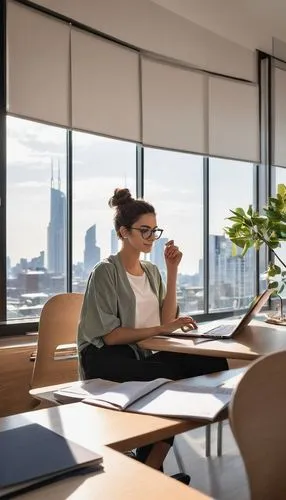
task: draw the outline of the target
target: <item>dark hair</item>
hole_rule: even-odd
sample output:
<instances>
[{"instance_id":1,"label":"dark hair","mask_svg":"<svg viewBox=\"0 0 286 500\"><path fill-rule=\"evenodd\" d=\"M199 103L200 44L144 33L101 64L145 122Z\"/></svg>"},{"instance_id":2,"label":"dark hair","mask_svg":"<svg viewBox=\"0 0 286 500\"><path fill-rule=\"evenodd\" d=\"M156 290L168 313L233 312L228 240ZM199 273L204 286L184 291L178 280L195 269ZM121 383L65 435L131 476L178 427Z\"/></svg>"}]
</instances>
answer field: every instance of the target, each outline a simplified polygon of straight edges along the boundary
<instances>
[{"instance_id":1,"label":"dark hair","mask_svg":"<svg viewBox=\"0 0 286 500\"><path fill-rule=\"evenodd\" d=\"M141 199L134 199L131 194L128 188L116 188L113 195L110 199L108 203L110 207L115 208L114 223L115 229L119 237L121 237L119 230L122 225L128 229L130 229L133 225L139 218L141 216L145 214L155 214L155 210L153 206L149 203Z\"/></svg>"}]
</instances>

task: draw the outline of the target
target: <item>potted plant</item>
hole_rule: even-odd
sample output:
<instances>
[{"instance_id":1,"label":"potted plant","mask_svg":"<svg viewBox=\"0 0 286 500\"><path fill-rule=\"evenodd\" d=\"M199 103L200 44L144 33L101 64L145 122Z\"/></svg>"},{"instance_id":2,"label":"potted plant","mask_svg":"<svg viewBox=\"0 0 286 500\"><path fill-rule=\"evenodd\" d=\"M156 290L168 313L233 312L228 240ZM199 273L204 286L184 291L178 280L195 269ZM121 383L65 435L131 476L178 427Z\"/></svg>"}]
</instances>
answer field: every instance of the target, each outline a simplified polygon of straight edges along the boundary
<instances>
[{"instance_id":1,"label":"potted plant","mask_svg":"<svg viewBox=\"0 0 286 500\"><path fill-rule=\"evenodd\" d=\"M241 258L245 255L251 247L258 251L262 245L266 245L270 251L276 258L276 262L270 262L265 274L268 282L268 288L273 290L273 294L280 295L286 284L286 267L284 262L277 252L281 246L281 242L286 241L286 184L279 184L276 196L270 197L266 206L262 209L262 213L255 211L251 204L246 211L240 207L230 211L232 215L226 218L233 224L223 229L233 244L232 252L233 256L237 255L237 247L241 248Z\"/></svg>"}]
</instances>

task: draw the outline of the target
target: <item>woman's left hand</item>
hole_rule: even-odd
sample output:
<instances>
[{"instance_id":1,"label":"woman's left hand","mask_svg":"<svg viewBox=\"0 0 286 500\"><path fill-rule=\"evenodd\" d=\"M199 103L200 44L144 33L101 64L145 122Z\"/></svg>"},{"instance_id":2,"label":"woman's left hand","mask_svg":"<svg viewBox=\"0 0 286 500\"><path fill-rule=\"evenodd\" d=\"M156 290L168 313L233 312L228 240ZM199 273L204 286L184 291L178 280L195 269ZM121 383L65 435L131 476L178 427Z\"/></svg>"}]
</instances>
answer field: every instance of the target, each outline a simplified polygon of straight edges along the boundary
<instances>
[{"instance_id":1,"label":"woman's left hand","mask_svg":"<svg viewBox=\"0 0 286 500\"><path fill-rule=\"evenodd\" d=\"M179 264L182 258L182 253L177 246L174 245L174 240L171 240L166 243L164 254L167 268L173 267L178 267Z\"/></svg>"}]
</instances>

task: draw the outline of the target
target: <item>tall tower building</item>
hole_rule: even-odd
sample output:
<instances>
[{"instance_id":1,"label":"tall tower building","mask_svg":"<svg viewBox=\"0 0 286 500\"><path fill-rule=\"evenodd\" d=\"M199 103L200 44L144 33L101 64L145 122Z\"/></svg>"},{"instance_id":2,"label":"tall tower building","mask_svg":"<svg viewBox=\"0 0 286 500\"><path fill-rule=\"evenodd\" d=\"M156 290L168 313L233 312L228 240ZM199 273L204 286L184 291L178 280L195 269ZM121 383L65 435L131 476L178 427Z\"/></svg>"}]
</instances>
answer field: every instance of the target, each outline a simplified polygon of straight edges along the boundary
<instances>
[{"instance_id":1,"label":"tall tower building","mask_svg":"<svg viewBox=\"0 0 286 500\"><path fill-rule=\"evenodd\" d=\"M100 260L100 248L96 244L96 226L94 223L86 232L85 237L84 260L84 272L87 277L91 271L97 262L98 263Z\"/></svg>"},{"instance_id":2,"label":"tall tower building","mask_svg":"<svg viewBox=\"0 0 286 500\"><path fill-rule=\"evenodd\" d=\"M51 167L51 177L50 200L50 220L47 231L48 251L48 271L60 275L65 274L66 270L66 196L61 190L60 168L58 165L58 188L54 188L53 167L53 161Z\"/></svg>"},{"instance_id":3,"label":"tall tower building","mask_svg":"<svg viewBox=\"0 0 286 500\"><path fill-rule=\"evenodd\" d=\"M111 254L113 254L113 255L118 253L118 237L116 232L115 229L112 229L111 232Z\"/></svg>"},{"instance_id":4,"label":"tall tower building","mask_svg":"<svg viewBox=\"0 0 286 500\"><path fill-rule=\"evenodd\" d=\"M244 257L238 256L232 256L232 243L223 235L210 235L209 240L209 285L210 307L218 309L223 308L241 308L247 306L254 293L253 269L254 265L254 251L249 251Z\"/></svg>"}]
</instances>

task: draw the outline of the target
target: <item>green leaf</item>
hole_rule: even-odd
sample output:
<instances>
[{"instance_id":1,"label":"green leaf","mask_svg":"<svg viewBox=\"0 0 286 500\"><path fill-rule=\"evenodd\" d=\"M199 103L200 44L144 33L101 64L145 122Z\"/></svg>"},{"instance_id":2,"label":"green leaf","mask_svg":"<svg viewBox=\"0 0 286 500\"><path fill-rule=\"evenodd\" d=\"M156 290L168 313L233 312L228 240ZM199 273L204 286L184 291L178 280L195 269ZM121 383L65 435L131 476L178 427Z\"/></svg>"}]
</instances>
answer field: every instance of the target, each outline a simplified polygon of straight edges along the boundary
<instances>
[{"instance_id":1,"label":"green leaf","mask_svg":"<svg viewBox=\"0 0 286 500\"><path fill-rule=\"evenodd\" d=\"M267 243L270 248L273 249L277 248L281 246L278 240L273 240L275 241L268 241L268 243Z\"/></svg>"},{"instance_id":2,"label":"green leaf","mask_svg":"<svg viewBox=\"0 0 286 500\"><path fill-rule=\"evenodd\" d=\"M281 274L281 269L278 265L274 264L273 267L276 273L277 274Z\"/></svg>"},{"instance_id":3,"label":"green leaf","mask_svg":"<svg viewBox=\"0 0 286 500\"><path fill-rule=\"evenodd\" d=\"M242 224L240 223L242 223L242 219L240 217L236 216L230 216L232 217L228 217L227 220L228 220Z\"/></svg>"},{"instance_id":4,"label":"green leaf","mask_svg":"<svg viewBox=\"0 0 286 500\"><path fill-rule=\"evenodd\" d=\"M250 245L248 241L247 241L244 246L242 251L241 255L243 258L249 249Z\"/></svg>"},{"instance_id":5,"label":"green leaf","mask_svg":"<svg viewBox=\"0 0 286 500\"><path fill-rule=\"evenodd\" d=\"M247 212L247 216L248 214L251 218L253 215L253 209L252 205L249 205Z\"/></svg>"},{"instance_id":6,"label":"green leaf","mask_svg":"<svg viewBox=\"0 0 286 500\"><path fill-rule=\"evenodd\" d=\"M237 251L236 244L234 243L232 243L232 251L231 253L232 257L236 257L237 255Z\"/></svg>"},{"instance_id":7,"label":"green leaf","mask_svg":"<svg viewBox=\"0 0 286 500\"><path fill-rule=\"evenodd\" d=\"M268 289L277 289L279 285L277 281L275 281L268 284Z\"/></svg>"},{"instance_id":8,"label":"green leaf","mask_svg":"<svg viewBox=\"0 0 286 500\"><path fill-rule=\"evenodd\" d=\"M237 246L241 248L244 248L245 242L245 238L238 238L232 237L234 238L231 238L232 243Z\"/></svg>"},{"instance_id":9,"label":"green leaf","mask_svg":"<svg viewBox=\"0 0 286 500\"><path fill-rule=\"evenodd\" d=\"M233 210L231 210L229 211L235 215L242 217L244 219L246 218L246 214L243 208L239 207Z\"/></svg>"},{"instance_id":10,"label":"green leaf","mask_svg":"<svg viewBox=\"0 0 286 500\"><path fill-rule=\"evenodd\" d=\"M284 199L286 195L286 188L285 184L278 184L277 189L277 193L283 197Z\"/></svg>"},{"instance_id":11,"label":"green leaf","mask_svg":"<svg viewBox=\"0 0 286 500\"><path fill-rule=\"evenodd\" d=\"M267 221L267 217L265 216L253 216L252 219L253 224L258 225L265 224Z\"/></svg>"}]
</instances>

